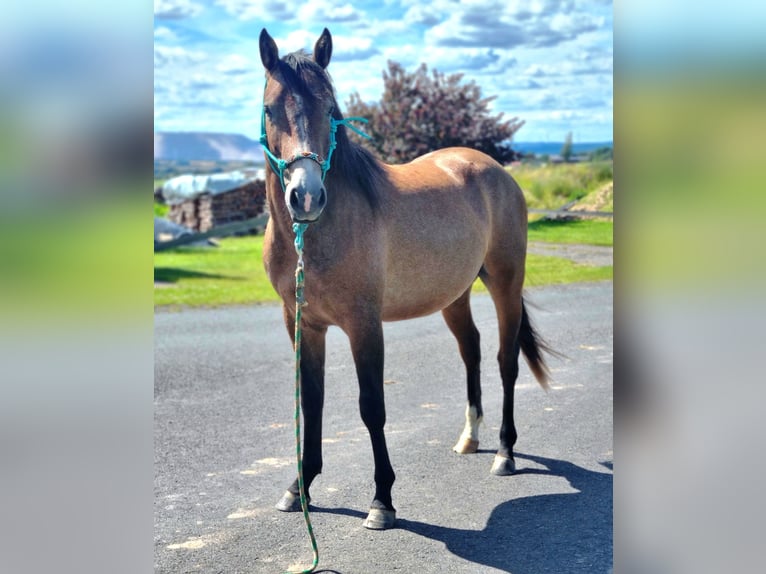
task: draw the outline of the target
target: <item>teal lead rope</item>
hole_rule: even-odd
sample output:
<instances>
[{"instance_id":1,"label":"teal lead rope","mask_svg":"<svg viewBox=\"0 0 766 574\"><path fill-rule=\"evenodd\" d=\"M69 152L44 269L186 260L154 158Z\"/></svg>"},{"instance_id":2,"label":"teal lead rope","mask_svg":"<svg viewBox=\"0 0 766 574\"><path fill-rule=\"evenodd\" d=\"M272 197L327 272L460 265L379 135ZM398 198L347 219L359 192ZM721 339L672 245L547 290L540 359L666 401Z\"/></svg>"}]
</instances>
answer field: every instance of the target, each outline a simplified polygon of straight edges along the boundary
<instances>
[{"instance_id":1,"label":"teal lead rope","mask_svg":"<svg viewBox=\"0 0 766 574\"><path fill-rule=\"evenodd\" d=\"M295 411L296 449L299 489L301 506L313 550L314 557L312 566L301 571L300 574L309 574L316 569L319 559L318 549L310 519L303 478L303 472L300 431L301 363L301 330L302 308L306 304L303 292L305 280L303 254L304 241L303 235L309 224L293 223L293 229L295 236L294 244L298 257L296 272L296 303L294 344L295 358ZM337 146L336 135L339 126L345 126L366 139L373 139L367 134L349 123L358 122L367 123L366 118L352 117L338 120L330 116L330 140L326 159L322 160L318 154L308 151L304 151L287 160L277 157L269 148L266 130L266 105L262 109L260 142L272 169L279 178L283 193L285 189L284 172L291 164L302 158L310 159L319 164L322 170L322 182L330 169L332 156Z\"/></svg>"},{"instance_id":2,"label":"teal lead rope","mask_svg":"<svg viewBox=\"0 0 766 574\"><path fill-rule=\"evenodd\" d=\"M301 506L308 533L310 538L314 556L312 566L303 570L299 574L309 574L316 569L319 559L318 547L309 516L308 506L303 477L303 467L302 463L300 421L301 375L301 327L302 309L306 304L303 291L305 283L303 253L304 242L303 235L308 225L303 223L293 223L293 229L295 236L294 244L298 257L296 272L296 304L294 344L295 356L295 411L296 449L299 489Z\"/></svg>"}]
</instances>

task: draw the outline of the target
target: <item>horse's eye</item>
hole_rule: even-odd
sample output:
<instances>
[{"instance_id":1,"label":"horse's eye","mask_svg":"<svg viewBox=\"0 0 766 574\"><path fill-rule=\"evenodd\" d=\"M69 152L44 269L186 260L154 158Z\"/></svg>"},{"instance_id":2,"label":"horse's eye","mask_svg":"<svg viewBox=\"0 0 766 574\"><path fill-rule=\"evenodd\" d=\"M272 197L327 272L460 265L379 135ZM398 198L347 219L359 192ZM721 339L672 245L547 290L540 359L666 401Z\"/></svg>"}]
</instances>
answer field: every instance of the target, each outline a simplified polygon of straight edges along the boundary
<instances>
[{"instance_id":1,"label":"horse's eye","mask_svg":"<svg viewBox=\"0 0 766 574\"><path fill-rule=\"evenodd\" d=\"M267 117L271 119L272 117L272 111L270 106L266 105L264 105L264 112Z\"/></svg>"}]
</instances>

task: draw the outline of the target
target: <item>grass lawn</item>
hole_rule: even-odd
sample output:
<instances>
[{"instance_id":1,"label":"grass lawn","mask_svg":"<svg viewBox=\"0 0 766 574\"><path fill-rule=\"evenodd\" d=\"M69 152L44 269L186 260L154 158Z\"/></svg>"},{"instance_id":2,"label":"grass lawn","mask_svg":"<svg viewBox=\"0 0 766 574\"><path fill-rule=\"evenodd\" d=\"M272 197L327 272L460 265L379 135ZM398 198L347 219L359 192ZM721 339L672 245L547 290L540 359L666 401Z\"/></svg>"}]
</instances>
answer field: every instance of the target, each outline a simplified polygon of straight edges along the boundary
<instances>
[{"instance_id":1,"label":"grass lawn","mask_svg":"<svg viewBox=\"0 0 766 574\"><path fill-rule=\"evenodd\" d=\"M155 306L218 306L228 304L243 304L278 301L278 297L266 276L262 261L263 236L235 237L220 239L218 248L183 248L155 254L154 280L166 285L155 287Z\"/></svg>"},{"instance_id":2,"label":"grass lawn","mask_svg":"<svg viewBox=\"0 0 766 574\"><path fill-rule=\"evenodd\" d=\"M613 280L613 266L596 267L578 264L564 258L527 254L526 266L525 287L535 287L559 284L608 280ZM487 293L486 289L481 281L477 280L473 287L473 293Z\"/></svg>"},{"instance_id":3,"label":"grass lawn","mask_svg":"<svg viewBox=\"0 0 766 574\"><path fill-rule=\"evenodd\" d=\"M528 241L559 243L584 244L604 246L613 246L613 221L581 220L568 221L554 220L539 220L528 223Z\"/></svg>"},{"instance_id":4,"label":"grass lawn","mask_svg":"<svg viewBox=\"0 0 766 574\"><path fill-rule=\"evenodd\" d=\"M218 248L183 248L154 254L154 274L155 280L154 301L156 307L211 307L227 305L275 302L279 300L265 274L262 261L263 236L223 238ZM598 267L577 264L562 258L529 254L527 258L526 286L535 286L612 279L612 266ZM530 225L529 240L604 245L612 245L612 222L575 221L571 222L537 222ZM483 285L478 281L474 291L484 291Z\"/></svg>"}]
</instances>

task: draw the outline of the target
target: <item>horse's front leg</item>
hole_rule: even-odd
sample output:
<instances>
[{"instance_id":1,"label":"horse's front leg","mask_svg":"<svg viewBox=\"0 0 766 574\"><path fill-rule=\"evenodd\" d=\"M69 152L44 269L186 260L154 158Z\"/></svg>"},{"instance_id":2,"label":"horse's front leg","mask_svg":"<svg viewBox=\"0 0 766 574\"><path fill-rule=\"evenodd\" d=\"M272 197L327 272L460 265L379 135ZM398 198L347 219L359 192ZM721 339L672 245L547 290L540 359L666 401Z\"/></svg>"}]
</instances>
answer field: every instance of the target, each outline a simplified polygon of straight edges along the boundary
<instances>
[{"instance_id":1,"label":"horse's front leg","mask_svg":"<svg viewBox=\"0 0 766 574\"><path fill-rule=\"evenodd\" d=\"M387 449L384 432L386 417L384 398L383 370L384 362L384 346L382 325L379 318L375 317L366 321L348 333L350 340L360 388L359 403L361 417L369 432L373 451L375 469L374 478L376 486L375 495L367 518L364 523L365 528L378 530L391 528L395 521L395 510L392 504L391 492L395 477Z\"/></svg>"},{"instance_id":2,"label":"horse's front leg","mask_svg":"<svg viewBox=\"0 0 766 574\"><path fill-rule=\"evenodd\" d=\"M309 500L309 488L313 480L322 471L322 414L324 398L324 373L326 328L314 328L304 322L301 335L301 403L304 421L302 462L305 493ZM288 511L301 511L298 479L296 478L276 505L277 510ZM291 321L289 312L285 312L285 317L291 337L294 341L294 325Z\"/></svg>"}]
</instances>

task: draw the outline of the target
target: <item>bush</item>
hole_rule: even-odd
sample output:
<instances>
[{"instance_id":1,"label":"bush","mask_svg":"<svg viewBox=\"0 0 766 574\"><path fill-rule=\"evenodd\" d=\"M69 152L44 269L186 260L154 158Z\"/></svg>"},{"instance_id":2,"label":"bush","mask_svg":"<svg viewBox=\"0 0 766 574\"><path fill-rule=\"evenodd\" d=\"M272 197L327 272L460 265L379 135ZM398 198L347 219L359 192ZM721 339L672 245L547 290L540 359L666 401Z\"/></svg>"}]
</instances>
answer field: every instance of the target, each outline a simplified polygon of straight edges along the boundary
<instances>
[{"instance_id":1,"label":"bush","mask_svg":"<svg viewBox=\"0 0 766 574\"><path fill-rule=\"evenodd\" d=\"M362 101L358 93L353 94L347 104L347 115L365 117L370 121L366 129L373 140L363 143L374 151L385 161L391 163L404 163L428 152L445 147L464 146L484 152L502 164L515 160L518 156L506 143L524 123L516 118L503 121L503 114L492 115L488 108L494 97L482 98L480 89L474 82L462 83L462 74L445 75L434 69L430 75L424 63L413 73L407 73L400 64L388 61L388 71L383 72L384 92L380 103L368 104Z\"/></svg>"},{"instance_id":2,"label":"bush","mask_svg":"<svg viewBox=\"0 0 766 574\"><path fill-rule=\"evenodd\" d=\"M547 209L557 209L569 201L579 200L605 183L613 179L613 167L611 162L595 162L589 163L547 165L539 167L524 165L513 169L511 173L523 190L530 208Z\"/></svg>"}]
</instances>

